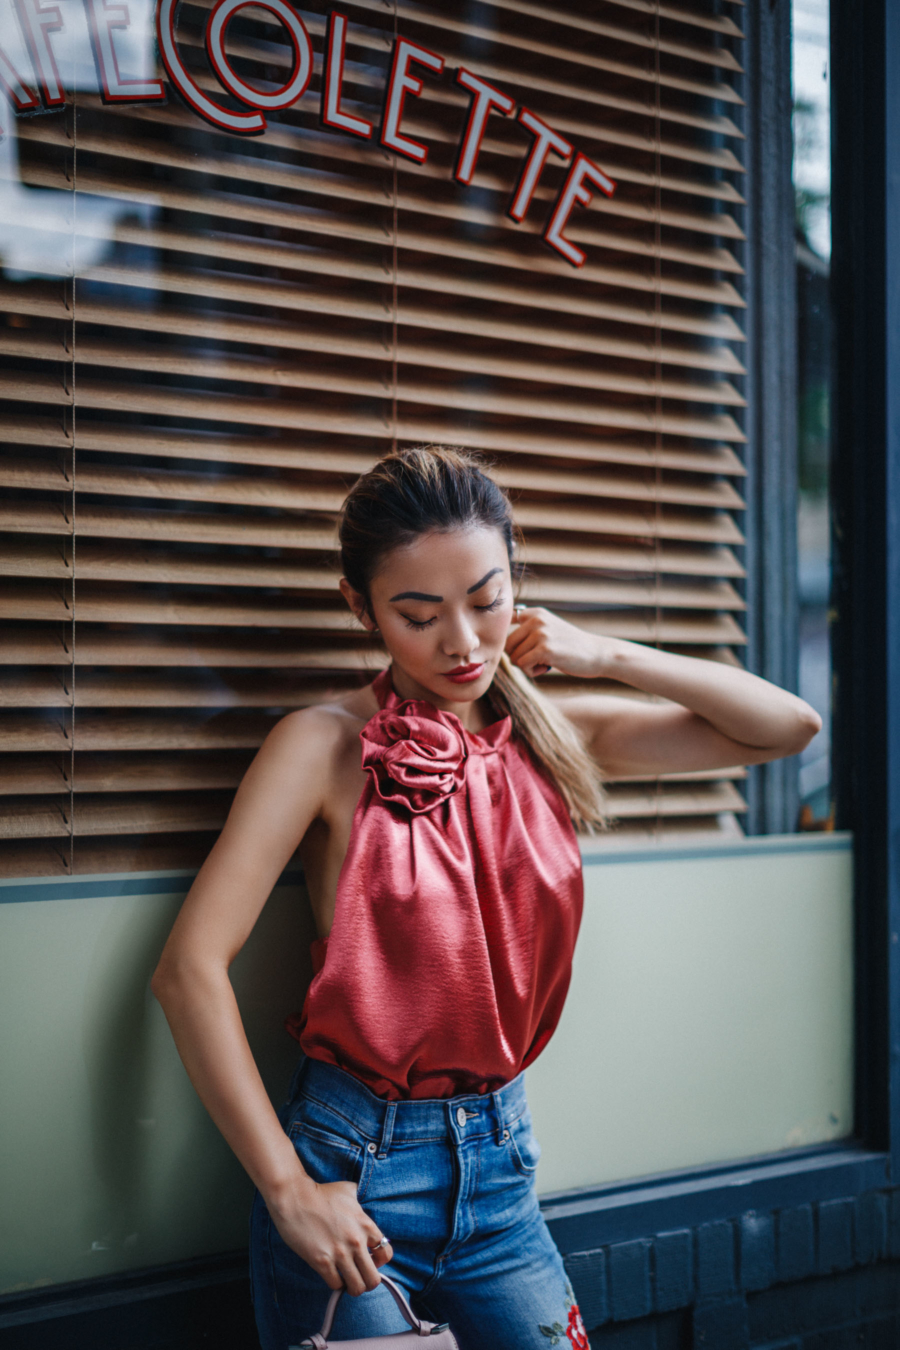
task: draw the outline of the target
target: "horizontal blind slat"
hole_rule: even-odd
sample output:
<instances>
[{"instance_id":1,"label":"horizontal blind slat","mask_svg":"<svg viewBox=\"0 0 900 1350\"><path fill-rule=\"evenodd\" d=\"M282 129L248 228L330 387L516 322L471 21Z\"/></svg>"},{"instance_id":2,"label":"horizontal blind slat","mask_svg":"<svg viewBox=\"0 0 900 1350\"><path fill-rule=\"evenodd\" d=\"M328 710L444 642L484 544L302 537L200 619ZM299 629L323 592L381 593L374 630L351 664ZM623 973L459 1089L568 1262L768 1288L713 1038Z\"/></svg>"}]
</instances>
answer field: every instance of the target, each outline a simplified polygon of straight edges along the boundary
<instances>
[{"instance_id":1,"label":"horizontal blind slat","mask_svg":"<svg viewBox=\"0 0 900 1350\"><path fill-rule=\"evenodd\" d=\"M484 354L445 351L441 348L397 344L397 364L439 371L492 375L504 379L572 388L743 408L747 402L730 382L721 380L703 382L561 365L501 359ZM305 369L271 358L216 355L168 346L163 354L147 346L117 346L86 336L79 339L78 360L85 365L98 365L107 370L120 369L184 375L301 389L385 397L385 379L335 376L323 370ZM294 333L294 346L308 352L385 363L388 357L383 343L345 337ZM59 359L58 343L50 333L0 333L0 354L39 360ZM435 386L424 386L405 375L400 386L407 401L446 401L450 407L460 407L460 398ZM183 336L227 337L213 318L204 324L185 319L173 328ZM579 405L565 404L557 397L558 415L564 420L584 420L575 416ZM234 324L234 339L240 325Z\"/></svg>"},{"instance_id":2,"label":"horizontal blind slat","mask_svg":"<svg viewBox=\"0 0 900 1350\"><path fill-rule=\"evenodd\" d=\"M346 494L346 484L333 487L268 478L253 478L243 475L218 476L156 469L122 469L80 462L75 476L71 478L65 465L44 459L30 462L0 454L0 486L170 500L220 503L296 511L318 511L337 514ZM599 476L495 466L492 476L505 488L569 496L573 495L697 506L706 509L743 510L745 502L726 481L670 481L658 470L648 469L641 478L608 471ZM556 528L558 511L568 512L568 505L531 503L533 525L542 520L545 528ZM326 547L338 545L336 533Z\"/></svg>"},{"instance_id":3,"label":"horizontal blind slat","mask_svg":"<svg viewBox=\"0 0 900 1350\"><path fill-rule=\"evenodd\" d=\"M94 423L81 416L78 425L78 448L113 454L206 460L232 464L329 471L354 476L371 468L376 456L337 448L332 443L311 449L303 445L234 436L191 435L159 428ZM497 437L485 444L469 435L469 449L553 456L578 460L588 460L597 465L622 464L656 472L688 472L712 475L745 476L745 467L728 446L711 445L698 450L649 447L601 438L585 444ZM72 443L61 427L48 420L0 411L0 432L10 444L70 447ZM508 474L508 486L530 485L532 472L545 477L548 485L553 480L561 482L560 471L501 466L499 472Z\"/></svg>"},{"instance_id":4,"label":"horizontal blind slat","mask_svg":"<svg viewBox=\"0 0 900 1350\"><path fill-rule=\"evenodd\" d=\"M690 347L669 342L640 341L629 337L607 337L537 325L525 330L521 324L505 323L472 315L411 307L398 311L398 326L457 333L519 345L535 345L664 365L672 365L739 375L747 372L730 347ZM289 350L327 350L328 335L305 332L290 324L266 322L247 315L235 318L223 313L206 316L175 309L136 310L123 301L113 304L80 297L78 309L80 323L130 328L140 324L142 331L202 337L215 336L217 340L279 346ZM65 319L71 318L62 300L0 283L0 306L10 313ZM384 305L334 301L328 307L328 297L323 296L322 312L384 324ZM375 340L356 339L359 350L376 354ZM173 272L165 274L174 290L183 276ZM408 344L404 360L410 361L418 349ZM540 371L542 367L525 359L521 367ZM444 351L445 362L454 360L454 352ZM304 291L304 308L309 309L309 293ZM384 358L383 344L379 355ZM234 298L248 293L241 291Z\"/></svg>"}]
</instances>

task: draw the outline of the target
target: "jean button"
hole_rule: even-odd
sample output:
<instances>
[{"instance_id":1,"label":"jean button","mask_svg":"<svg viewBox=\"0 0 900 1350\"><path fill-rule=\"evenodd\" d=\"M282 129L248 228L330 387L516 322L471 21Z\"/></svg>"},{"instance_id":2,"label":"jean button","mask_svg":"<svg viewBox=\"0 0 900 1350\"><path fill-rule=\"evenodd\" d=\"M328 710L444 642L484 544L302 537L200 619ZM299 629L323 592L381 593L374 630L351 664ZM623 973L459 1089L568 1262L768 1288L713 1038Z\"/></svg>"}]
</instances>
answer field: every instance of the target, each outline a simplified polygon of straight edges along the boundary
<instances>
[{"instance_id":1,"label":"jean button","mask_svg":"<svg viewBox=\"0 0 900 1350\"><path fill-rule=\"evenodd\" d=\"M456 1115L457 1122L460 1128L465 1128L467 1118L465 1109L461 1106L457 1108Z\"/></svg>"}]
</instances>

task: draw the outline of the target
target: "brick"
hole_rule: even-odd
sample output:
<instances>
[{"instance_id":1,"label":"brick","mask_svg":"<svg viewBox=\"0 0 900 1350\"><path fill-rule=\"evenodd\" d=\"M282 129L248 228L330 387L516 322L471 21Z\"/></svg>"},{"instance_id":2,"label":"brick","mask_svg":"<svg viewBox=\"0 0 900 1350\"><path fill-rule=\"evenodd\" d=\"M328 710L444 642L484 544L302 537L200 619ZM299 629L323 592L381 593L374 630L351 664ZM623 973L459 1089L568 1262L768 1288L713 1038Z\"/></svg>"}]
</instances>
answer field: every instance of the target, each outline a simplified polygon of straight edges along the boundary
<instances>
[{"instance_id":1,"label":"brick","mask_svg":"<svg viewBox=\"0 0 900 1350\"><path fill-rule=\"evenodd\" d=\"M854 1222L854 1254L857 1264L864 1265L871 1264L880 1260L885 1256L887 1247L887 1199L883 1193L874 1191L864 1193L856 1198Z\"/></svg>"},{"instance_id":2,"label":"brick","mask_svg":"<svg viewBox=\"0 0 900 1350\"><path fill-rule=\"evenodd\" d=\"M638 1321L640 1322L619 1325L609 1324L590 1337L591 1350L659 1350L655 1324L651 1321ZM569 1343L566 1339L557 1350L570 1350Z\"/></svg>"},{"instance_id":3,"label":"brick","mask_svg":"<svg viewBox=\"0 0 900 1350\"><path fill-rule=\"evenodd\" d=\"M564 1261L565 1267L571 1281L585 1326L589 1332L600 1326L609 1319L608 1281L607 1276L607 1258L605 1248L592 1251L569 1254Z\"/></svg>"},{"instance_id":4,"label":"brick","mask_svg":"<svg viewBox=\"0 0 900 1350\"><path fill-rule=\"evenodd\" d=\"M900 1316L893 1315L889 1317L877 1320L866 1324L867 1338L865 1342L866 1350L896 1350L900 1343Z\"/></svg>"},{"instance_id":5,"label":"brick","mask_svg":"<svg viewBox=\"0 0 900 1350\"><path fill-rule=\"evenodd\" d=\"M775 1225L771 1214L750 1211L741 1216L739 1227L739 1287L747 1291L759 1291L770 1287L775 1281Z\"/></svg>"},{"instance_id":6,"label":"brick","mask_svg":"<svg viewBox=\"0 0 900 1350\"><path fill-rule=\"evenodd\" d=\"M654 1308L659 1312L674 1310L686 1306L691 1302L693 1294L693 1246L691 1230L685 1229L656 1234L653 1245Z\"/></svg>"},{"instance_id":7,"label":"brick","mask_svg":"<svg viewBox=\"0 0 900 1350\"><path fill-rule=\"evenodd\" d=\"M821 1275L849 1269L853 1263L853 1227L854 1201L850 1199L838 1199L819 1203L816 1208L817 1248L817 1269Z\"/></svg>"},{"instance_id":8,"label":"brick","mask_svg":"<svg viewBox=\"0 0 900 1350\"><path fill-rule=\"evenodd\" d=\"M696 1230L696 1282L698 1298L705 1299L719 1295L732 1294L735 1290L735 1246L733 1225L728 1221L717 1221L700 1225Z\"/></svg>"},{"instance_id":9,"label":"brick","mask_svg":"<svg viewBox=\"0 0 900 1350\"><path fill-rule=\"evenodd\" d=\"M889 1233L890 1255L895 1259L900 1259L900 1188L895 1188L890 1191L889 1202Z\"/></svg>"},{"instance_id":10,"label":"brick","mask_svg":"<svg viewBox=\"0 0 900 1350\"><path fill-rule=\"evenodd\" d=\"M651 1242L646 1238L611 1245L608 1249L609 1300L610 1314L614 1320L619 1321L646 1316L651 1311L650 1264Z\"/></svg>"},{"instance_id":11,"label":"brick","mask_svg":"<svg viewBox=\"0 0 900 1350\"><path fill-rule=\"evenodd\" d=\"M843 1327L809 1335L801 1341L802 1350L864 1350L866 1333L862 1327Z\"/></svg>"},{"instance_id":12,"label":"brick","mask_svg":"<svg viewBox=\"0 0 900 1350\"><path fill-rule=\"evenodd\" d=\"M860 1320L873 1319L900 1311L900 1264L893 1262L882 1262L855 1271L855 1307Z\"/></svg>"},{"instance_id":13,"label":"brick","mask_svg":"<svg viewBox=\"0 0 900 1350\"><path fill-rule=\"evenodd\" d=\"M742 1297L697 1303L693 1310L693 1350L750 1350L750 1340L746 1302Z\"/></svg>"},{"instance_id":14,"label":"brick","mask_svg":"<svg viewBox=\"0 0 900 1350\"><path fill-rule=\"evenodd\" d=\"M776 1272L778 1281L791 1282L808 1277L814 1271L814 1234L812 1208L808 1204L780 1211L777 1216L776 1229Z\"/></svg>"},{"instance_id":15,"label":"brick","mask_svg":"<svg viewBox=\"0 0 900 1350\"><path fill-rule=\"evenodd\" d=\"M855 1271L842 1275L811 1279L791 1284L781 1284L760 1293L748 1295L751 1342L755 1346L792 1337L802 1337L829 1326L839 1326L852 1321L856 1315L858 1280L859 1271Z\"/></svg>"}]
</instances>

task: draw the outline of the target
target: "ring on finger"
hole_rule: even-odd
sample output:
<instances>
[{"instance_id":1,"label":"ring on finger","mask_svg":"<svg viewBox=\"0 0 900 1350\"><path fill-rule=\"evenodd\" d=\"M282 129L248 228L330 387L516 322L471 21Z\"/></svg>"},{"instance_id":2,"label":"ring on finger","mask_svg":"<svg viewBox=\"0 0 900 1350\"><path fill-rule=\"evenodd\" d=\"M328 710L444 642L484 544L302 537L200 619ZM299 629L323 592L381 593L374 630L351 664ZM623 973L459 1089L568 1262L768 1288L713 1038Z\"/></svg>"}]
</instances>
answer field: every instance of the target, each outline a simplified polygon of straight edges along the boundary
<instances>
[{"instance_id":1,"label":"ring on finger","mask_svg":"<svg viewBox=\"0 0 900 1350\"><path fill-rule=\"evenodd\" d=\"M373 1246L368 1248L369 1254L373 1254L380 1249L389 1245L389 1239L386 1237L382 1237L378 1243Z\"/></svg>"}]
</instances>

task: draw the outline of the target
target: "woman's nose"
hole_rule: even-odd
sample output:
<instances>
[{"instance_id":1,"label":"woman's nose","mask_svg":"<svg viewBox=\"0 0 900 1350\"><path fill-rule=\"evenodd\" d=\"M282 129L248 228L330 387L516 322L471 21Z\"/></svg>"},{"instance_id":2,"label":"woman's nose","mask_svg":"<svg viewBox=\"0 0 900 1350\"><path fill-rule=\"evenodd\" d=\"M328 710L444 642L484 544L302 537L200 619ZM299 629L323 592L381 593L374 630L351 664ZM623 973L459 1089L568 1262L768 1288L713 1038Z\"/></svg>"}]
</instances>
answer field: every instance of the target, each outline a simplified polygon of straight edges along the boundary
<instances>
[{"instance_id":1,"label":"woman's nose","mask_svg":"<svg viewBox=\"0 0 900 1350\"><path fill-rule=\"evenodd\" d=\"M478 637L469 621L462 615L458 615L446 631L443 644L444 652L449 656L468 657L478 646Z\"/></svg>"}]
</instances>

